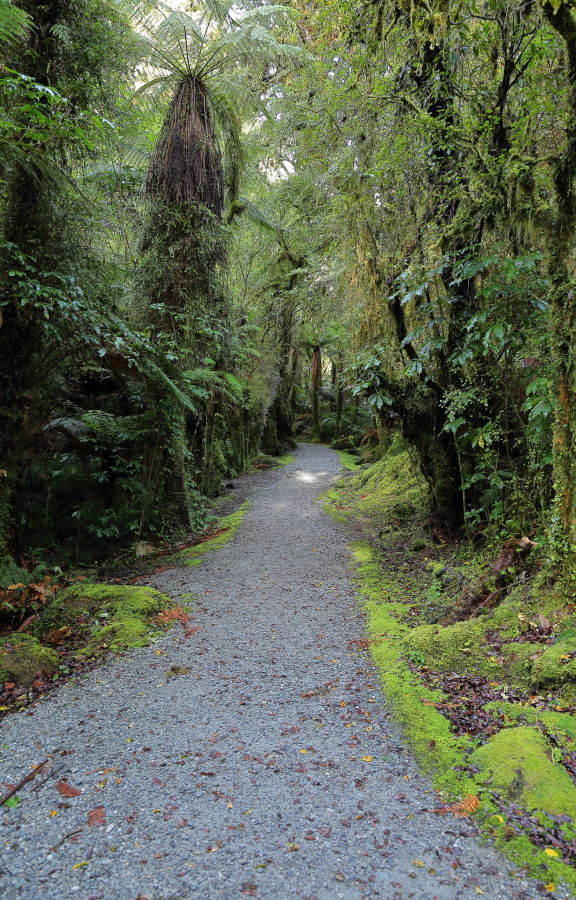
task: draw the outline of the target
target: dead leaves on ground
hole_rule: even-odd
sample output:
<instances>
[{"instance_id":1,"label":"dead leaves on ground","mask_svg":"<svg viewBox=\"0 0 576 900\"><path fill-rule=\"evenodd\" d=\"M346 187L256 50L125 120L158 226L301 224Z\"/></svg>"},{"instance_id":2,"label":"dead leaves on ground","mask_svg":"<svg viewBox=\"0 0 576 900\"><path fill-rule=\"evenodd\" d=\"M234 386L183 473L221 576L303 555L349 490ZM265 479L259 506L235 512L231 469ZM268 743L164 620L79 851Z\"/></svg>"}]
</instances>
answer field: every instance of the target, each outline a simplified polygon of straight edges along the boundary
<instances>
[{"instance_id":1,"label":"dead leaves on ground","mask_svg":"<svg viewBox=\"0 0 576 900\"><path fill-rule=\"evenodd\" d=\"M100 804L87 813L87 825L94 827L102 826L105 822L106 815L105 814L105 807Z\"/></svg>"},{"instance_id":2,"label":"dead leaves on ground","mask_svg":"<svg viewBox=\"0 0 576 900\"><path fill-rule=\"evenodd\" d=\"M170 609L163 610L154 618L154 622L160 626L163 626L178 622L185 628L188 626L190 617L187 611L181 606L177 606Z\"/></svg>"},{"instance_id":3,"label":"dead leaves on ground","mask_svg":"<svg viewBox=\"0 0 576 900\"><path fill-rule=\"evenodd\" d=\"M82 793L79 789L74 787L64 780L61 780L56 783L55 788L63 797L70 798L78 796Z\"/></svg>"},{"instance_id":4,"label":"dead leaves on ground","mask_svg":"<svg viewBox=\"0 0 576 900\"><path fill-rule=\"evenodd\" d=\"M462 800L433 810L437 815L444 815L453 814L457 818L465 818L477 811L480 805L480 801L477 796L470 794L465 796Z\"/></svg>"}]
</instances>

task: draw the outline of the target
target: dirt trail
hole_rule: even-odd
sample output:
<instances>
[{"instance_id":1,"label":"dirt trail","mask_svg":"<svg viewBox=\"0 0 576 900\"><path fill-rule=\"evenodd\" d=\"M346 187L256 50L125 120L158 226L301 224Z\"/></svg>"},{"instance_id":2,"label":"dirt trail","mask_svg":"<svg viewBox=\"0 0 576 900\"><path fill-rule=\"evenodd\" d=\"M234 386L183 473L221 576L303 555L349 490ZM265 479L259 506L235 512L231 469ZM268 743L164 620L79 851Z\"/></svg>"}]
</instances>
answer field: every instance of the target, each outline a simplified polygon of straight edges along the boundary
<instances>
[{"instance_id":1,"label":"dirt trail","mask_svg":"<svg viewBox=\"0 0 576 900\"><path fill-rule=\"evenodd\" d=\"M339 469L336 454L321 446L302 445L293 465L245 480L252 504L235 538L219 551L207 554L199 567L174 569L155 576L153 585L175 597L194 593L197 601L191 624L200 628L186 640L175 630L157 644L116 660L59 691L28 714L7 718L0 737L0 780L13 783L49 753L54 754L51 777L41 776L22 790L20 807L0 811L2 861L1 898L167 899L172 898L382 898L537 897L537 887L511 875L509 865L490 848L478 844L472 824L429 812L440 802L414 764L384 706L368 654L351 649L364 630L349 580L346 538L315 501ZM55 787L62 780L82 792L66 799ZM167 675L172 666L186 668L187 674Z\"/></svg>"}]
</instances>

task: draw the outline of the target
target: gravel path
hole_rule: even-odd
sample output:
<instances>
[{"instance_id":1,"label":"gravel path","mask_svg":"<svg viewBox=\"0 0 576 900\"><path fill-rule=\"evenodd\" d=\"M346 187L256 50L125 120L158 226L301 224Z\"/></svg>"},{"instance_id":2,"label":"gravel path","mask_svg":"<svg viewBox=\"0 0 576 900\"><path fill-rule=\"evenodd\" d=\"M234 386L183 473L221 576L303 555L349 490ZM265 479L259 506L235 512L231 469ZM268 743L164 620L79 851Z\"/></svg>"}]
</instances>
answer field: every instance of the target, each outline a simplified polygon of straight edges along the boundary
<instances>
[{"instance_id":1,"label":"gravel path","mask_svg":"<svg viewBox=\"0 0 576 900\"><path fill-rule=\"evenodd\" d=\"M491 849L478 844L471 824L425 811L438 805L438 798L418 771L381 702L368 655L348 648L348 642L364 635L348 577L346 539L314 500L338 471L337 455L321 446L301 445L295 464L244 480L253 502L235 539L194 568L177 568L155 576L153 585L175 597L192 593L198 598L192 624L201 628L186 640L175 630L153 646L118 659L55 693L31 712L5 719L1 737L0 780L14 783L49 753L54 754L52 771L22 789L20 807L0 810L2 862L1 898L141 899L258 897L265 898L451 898L484 895L491 898L536 897L538 888L511 875L510 866ZM82 793L63 798L55 786L64 780ZM189 673L166 677L170 666L188 667Z\"/></svg>"}]
</instances>

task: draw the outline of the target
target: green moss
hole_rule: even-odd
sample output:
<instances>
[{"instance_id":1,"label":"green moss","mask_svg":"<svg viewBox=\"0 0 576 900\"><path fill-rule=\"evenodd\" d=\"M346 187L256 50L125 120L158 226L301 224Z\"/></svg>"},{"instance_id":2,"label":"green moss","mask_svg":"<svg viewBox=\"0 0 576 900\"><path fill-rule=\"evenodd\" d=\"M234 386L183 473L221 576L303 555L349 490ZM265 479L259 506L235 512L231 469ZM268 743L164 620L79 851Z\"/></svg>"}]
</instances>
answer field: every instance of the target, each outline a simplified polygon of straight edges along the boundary
<instances>
[{"instance_id":1,"label":"green moss","mask_svg":"<svg viewBox=\"0 0 576 900\"><path fill-rule=\"evenodd\" d=\"M530 659L534 652L534 644L515 643L502 645L501 652L490 651L486 637L486 632L495 627L493 621L483 617L446 626L434 625L423 625L411 629L403 641L404 652L411 658L436 670L464 674L471 672L484 675L492 680L526 686L530 683L529 669Z\"/></svg>"},{"instance_id":2,"label":"green moss","mask_svg":"<svg viewBox=\"0 0 576 900\"><path fill-rule=\"evenodd\" d=\"M427 501L427 489L422 477L414 468L406 450L397 451L388 453L374 464L366 468L354 457L349 454L339 454L343 466L357 472L353 476L342 477L334 488L322 496L327 512L337 521L353 520L365 526L371 533L397 526L397 522L405 522L424 512ZM344 464L343 455L354 461L354 466Z\"/></svg>"},{"instance_id":3,"label":"green moss","mask_svg":"<svg viewBox=\"0 0 576 900\"><path fill-rule=\"evenodd\" d=\"M576 658L569 655L576 652L576 638L572 637L560 641L546 648L544 652L534 660L532 668L532 678L534 685L542 688L553 687L568 681L576 681Z\"/></svg>"},{"instance_id":4,"label":"green moss","mask_svg":"<svg viewBox=\"0 0 576 900\"><path fill-rule=\"evenodd\" d=\"M542 709L520 703L513 703L502 701L495 701L484 705L483 709L499 712L505 717L513 721L521 721L530 724L542 724L548 732L561 740L566 738L570 741L576 741L576 716L564 713Z\"/></svg>"},{"instance_id":5,"label":"green moss","mask_svg":"<svg viewBox=\"0 0 576 900\"><path fill-rule=\"evenodd\" d=\"M23 634L12 634L0 638L0 682L13 681L24 686L28 686L32 684L35 675L42 671L50 675L58 668L58 656L53 650L43 647L34 636Z\"/></svg>"},{"instance_id":6,"label":"green moss","mask_svg":"<svg viewBox=\"0 0 576 900\"><path fill-rule=\"evenodd\" d=\"M169 557L169 561L178 563L179 565L190 566L199 565L204 554L219 549L234 538L247 510L250 505L249 501L245 501L236 512L220 518L217 523L214 536L209 538L194 546L181 551L173 556Z\"/></svg>"},{"instance_id":7,"label":"green moss","mask_svg":"<svg viewBox=\"0 0 576 900\"><path fill-rule=\"evenodd\" d=\"M396 719L401 723L422 767L432 775L435 786L451 795L475 793L475 785L472 779L462 772L463 751L472 746L468 738L458 738L451 734L448 721L431 705L443 696L423 686L407 667L402 655L404 638L409 628L397 618L405 611L403 592L397 583L384 579L370 547L366 542L355 542L351 548L356 567L356 580L368 619L368 629L373 638L373 654L385 695L392 706Z\"/></svg>"},{"instance_id":8,"label":"green moss","mask_svg":"<svg viewBox=\"0 0 576 900\"><path fill-rule=\"evenodd\" d=\"M43 618L44 631L57 621L59 625L75 622L80 614L92 619L91 632L84 652L90 653L99 648L108 648L114 651L144 646L152 629L152 618L173 605L173 601L167 596L148 587L124 585L89 584L83 583L60 591Z\"/></svg>"},{"instance_id":9,"label":"green moss","mask_svg":"<svg viewBox=\"0 0 576 900\"><path fill-rule=\"evenodd\" d=\"M376 556L367 542L356 542L351 547L358 590L367 615L368 628L373 640L372 651L384 692L422 768L429 773L435 787L451 797L473 794L480 797L478 816L484 832L492 837L499 848L508 858L535 878L562 883L576 891L576 873L560 859L553 859L532 844L526 835L513 835L490 796L490 791L496 787L507 792L521 791L521 800L553 814L556 809L573 816L576 790L565 770L552 762L552 751L536 728L505 728L483 748L477 749L470 739L453 735L448 722L433 704L444 697L441 693L424 687L407 667L406 654L414 631L420 634L419 647L427 653L440 652L446 663L458 665L456 645L471 648L471 654L461 653L463 670L476 670L476 663L482 653L473 645L475 641L482 643L487 621L475 620L446 628L430 626L413 629L402 620L406 611L408 585L396 570L388 576L382 572ZM547 713L548 722L574 729L573 717L548 718L557 714ZM513 630L511 618L501 615L496 618L503 629ZM470 761L480 766L479 774L471 774ZM442 640L442 631L449 631L450 640ZM519 767L523 773L522 779L516 774ZM524 648L535 651L533 643ZM514 644L515 652L524 645Z\"/></svg>"},{"instance_id":10,"label":"green moss","mask_svg":"<svg viewBox=\"0 0 576 900\"><path fill-rule=\"evenodd\" d=\"M345 451L340 450L336 450L337 455L338 455L341 467L347 470L354 471L358 469L361 465L361 461L355 456Z\"/></svg>"},{"instance_id":11,"label":"green moss","mask_svg":"<svg viewBox=\"0 0 576 900\"><path fill-rule=\"evenodd\" d=\"M367 541L351 545L357 583L367 616L373 654L383 690L422 768L430 774L434 786L451 798L472 794L481 798L477 816L484 832L490 835L506 856L530 874L546 881L563 882L576 890L576 873L560 860L549 857L523 834L514 834L492 798L491 790L507 793L518 791L518 801L542 806L538 816L547 828L554 824L544 815L556 809L573 810L574 787L564 769L553 762L556 744L547 742L546 733L568 746L576 727L576 718L554 719L555 713L537 711L517 720L528 733L520 766L516 744L526 733L515 726L514 716L502 721L502 754L497 741L481 756L476 740L453 735L447 718L434 705L446 696L423 685L409 667L409 661L428 665L431 669L466 674L485 674L489 680L532 691L539 686L573 685L572 659L561 659L576 647L576 629L569 631L573 618L571 594L545 583L518 584L494 609L483 608L480 616L448 626L422 623L437 622L452 606L464 583L469 585L486 576L485 560L467 555L462 565L433 560L407 567L406 545L420 549L424 538L416 523L426 510L426 492L421 477L413 470L407 452L400 445L375 464L338 481L321 498L327 512L338 522L352 522L390 546L384 556L388 569L383 573L379 557ZM521 638L524 631L532 629L540 614L548 619L558 640L551 648ZM429 617L431 607L441 614ZM504 736L516 731L515 740Z\"/></svg>"},{"instance_id":12,"label":"green moss","mask_svg":"<svg viewBox=\"0 0 576 900\"><path fill-rule=\"evenodd\" d=\"M504 729L492 737L472 754L471 761L478 766L493 788L511 801L530 811L534 810L555 815L568 815L576 819L576 789L565 769L551 760L548 746L543 736L536 728L525 725Z\"/></svg>"},{"instance_id":13,"label":"green moss","mask_svg":"<svg viewBox=\"0 0 576 900\"><path fill-rule=\"evenodd\" d=\"M273 468L280 468L295 462L296 457L294 453L290 453L282 455L276 458L276 464Z\"/></svg>"}]
</instances>

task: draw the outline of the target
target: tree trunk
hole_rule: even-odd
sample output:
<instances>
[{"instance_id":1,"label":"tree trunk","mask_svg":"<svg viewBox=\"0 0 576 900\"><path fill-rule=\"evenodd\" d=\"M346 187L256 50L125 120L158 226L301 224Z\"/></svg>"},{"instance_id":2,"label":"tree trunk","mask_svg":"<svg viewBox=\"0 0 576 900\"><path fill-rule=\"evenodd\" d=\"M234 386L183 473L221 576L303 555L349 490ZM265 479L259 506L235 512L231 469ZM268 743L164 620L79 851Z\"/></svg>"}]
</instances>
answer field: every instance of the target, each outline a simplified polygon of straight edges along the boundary
<instances>
[{"instance_id":1,"label":"tree trunk","mask_svg":"<svg viewBox=\"0 0 576 900\"><path fill-rule=\"evenodd\" d=\"M576 22L573 16L572 3L563 3L555 13L551 4L544 5L544 13L549 23L564 40L567 53L567 87L569 114L566 132L567 141L564 151L557 161L554 174L554 184L556 196L556 215L549 232L549 272L552 285L552 319L556 397L553 442L553 458L556 516L556 542L560 552L567 562L573 558L576 545L576 393L574 366L576 358L576 305L574 301L575 284L570 259L573 248L576 222Z\"/></svg>"},{"instance_id":2,"label":"tree trunk","mask_svg":"<svg viewBox=\"0 0 576 900\"><path fill-rule=\"evenodd\" d=\"M321 351L319 346L315 346L312 351L310 377L312 406L312 428L314 437L320 438L319 401L319 392L322 375L322 366Z\"/></svg>"}]
</instances>

